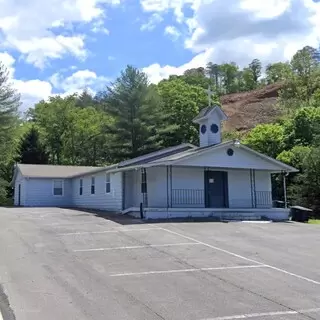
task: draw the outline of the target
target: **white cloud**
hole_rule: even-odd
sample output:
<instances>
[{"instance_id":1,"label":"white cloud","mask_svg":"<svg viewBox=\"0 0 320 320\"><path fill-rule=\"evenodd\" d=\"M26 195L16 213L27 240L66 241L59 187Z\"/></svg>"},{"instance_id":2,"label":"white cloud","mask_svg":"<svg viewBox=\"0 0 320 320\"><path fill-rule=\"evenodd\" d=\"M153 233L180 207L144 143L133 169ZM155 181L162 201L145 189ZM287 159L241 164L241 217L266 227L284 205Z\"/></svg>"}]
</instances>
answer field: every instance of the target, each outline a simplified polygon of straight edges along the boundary
<instances>
[{"instance_id":1,"label":"white cloud","mask_svg":"<svg viewBox=\"0 0 320 320\"><path fill-rule=\"evenodd\" d=\"M147 22L141 25L140 30L143 31L147 30L149 31L153 30L156 26L156 25L162 21L163 21L163 17L159 14L157 13L153 13L150 17Z\"/></svg>"},{"instance_id":2,"label":"white cloud","mask_svg":"<svg viewBox=\"0 0 320 320\"><path fill-rule=\"evenodd\" d=\"M91 31L95 33L103 33L109 35L110 32L109 31L104 25L104 21L102 20L98 20L93 23L92 22L92 26Z\"/></svg>"},{"instance_id":3,"label":"white cloud","mask_svg":"<svg viewBox=\"0 0 320 320\"><path fill-rule=\"evenodd\" d=\"M320 3L316 3L311 0L272 0L268 1L246 0L200 0L196 1L182 0L140 0L143 10L151 13L156 12L162 15L171 10L175 15L178 22L183 22L188 28L190 33L185 40L185 47L198 55L188 63L178 67L166 66L162 67L156 64L143 69L154 73L151 78L158 79L168 76L170 72L176 71L181 73L188 66L196 67L203 66L210 61L217 63L235 61L241 66L246 65L255 58L261 59L265 63L290 59L296 51L306 45L318 47L320 42ZM193 11L193 16L186 18L183 14L184 6L189 6Z\"/></svg>"},{"instance_id":4,"label":"white cloud","mask_svg":"<svg viewBox=\"0 0 320 320\"><path fill-rule=\"evenodd\" d=\"M210 49L206 51L197 55L189 62L180 66L168 66L170 65L161 66L157 63L151 65L142 69L142 71L146 73L148 77L150 82L155 83L157 83L163 79L167 78L171 75L182 75L186 70L199 67L199 66L203 66L203 61L208 61L212 53L212 49Z\"/></svg>"},{"instance_id":5,"label":"white cloud","mask_svg":"<svg viewBox=\"0 0 320 320\"><path fill-rule=\"evenodd\" d=\"M171 40L175 40L173 41L177 40L180 36L181 34L180 32L176 27L172 26L166 26L164 33L168 35L173 39Z\"/></svg>"},{"instance_id":6,"label":"white cloud","mask_svg":"<svg viewBox=\"0 0 320 320\"><path fill-rule=\"evenodd\" d=\"M98 76L95 72L88 70L80 70L65 78L61 73L56 73L52 75L49 79L51 83L56 89L61 90L69 94L82 91L85 89L91 88L94 91L100 89L107 84L110 80L103 76Z\"/></svg>"},{"instance_id":7,"label":"white cloud","mask_svg":"<svg viewBox=\"0 0 320 320\"><path fill-rule=\"evenodd\" d=\"M38 67L42 67L47 63L49 59L57 59L62 57L63 55L70 54L78 58L83 59L86 55L84 36L80 34L58 34L52 30L55 28L68 26L69 30L74 23L92 24L92 31L97 32L108 32L103 23L104 12L100 5L103 4L116 5L120 3L120 0L47 0L44 6L43 0L30 0L26 1L16 0L0 0L1 5L0 16L0 24L2 47L13 49L19 51L28 62L33 64Z\"/></svg>"}]
</instances>

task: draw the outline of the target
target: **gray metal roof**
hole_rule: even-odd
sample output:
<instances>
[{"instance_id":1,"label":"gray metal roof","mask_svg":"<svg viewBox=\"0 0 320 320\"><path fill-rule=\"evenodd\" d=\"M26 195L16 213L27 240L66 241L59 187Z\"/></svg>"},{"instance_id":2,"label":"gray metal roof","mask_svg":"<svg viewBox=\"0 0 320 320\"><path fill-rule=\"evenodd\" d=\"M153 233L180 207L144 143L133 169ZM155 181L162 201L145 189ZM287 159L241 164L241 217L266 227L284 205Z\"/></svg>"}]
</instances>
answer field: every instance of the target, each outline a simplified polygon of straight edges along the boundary
<instances>
[{"instance_id":1,"label":"gray metal roof","mask_svg":"<svg viewBox=\"0 0 320 320\"><path fill-rule=\"evenodd\" d=\"M194 121L204 117L208 114L213 110L215 106L209 106L207 107L206 107L200 110L199 114L192 120Z\"/></svg>"},{"instance_id":2,"label":"gray metal roof","mask_svg":"<svg viewBox=\"0 0 320 320\"><path fill-rule=\"evenodd\" d=\"M103 169L103 167L79 166L74 166L52 165L26 164L17 164L17 168L18 167L22 175L26 177L43 178L68 178L73 176L78 175L84 174L96 171L100 168Z\"/></svg>"}]
</instances>

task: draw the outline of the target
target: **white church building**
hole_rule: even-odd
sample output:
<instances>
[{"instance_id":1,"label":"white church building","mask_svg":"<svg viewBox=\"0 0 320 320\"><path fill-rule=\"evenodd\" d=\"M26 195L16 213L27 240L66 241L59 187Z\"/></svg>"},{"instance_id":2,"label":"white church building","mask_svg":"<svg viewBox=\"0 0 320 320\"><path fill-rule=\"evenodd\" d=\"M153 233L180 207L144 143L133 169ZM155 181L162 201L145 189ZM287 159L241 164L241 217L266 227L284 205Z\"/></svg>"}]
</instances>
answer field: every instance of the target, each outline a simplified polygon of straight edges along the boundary
<instances>
[{"instance_id":1,"label":"white church building","mask_svg":"<svg viewBox=\"0 0 320 320\"><path fill-rule=\"evenodd\" d=\"M271 175L277 173L285 175L291 172L298 172L295 168L253 150L237 141L221 142L221 123L228 118L219 106L209 106L201 111L193 121L199 125L199 134L200 146L184 144L168 148L106 167L88 167L20 164L16 165L12 184L14 188L14 204L18 206L45 207L74 207L116 212L120 214L127 214L148 219L183 217L215 217L224 219L233 218L266 218L274 220L288 219L289 208L273 208Z\"/></svg>"}]
</instances>

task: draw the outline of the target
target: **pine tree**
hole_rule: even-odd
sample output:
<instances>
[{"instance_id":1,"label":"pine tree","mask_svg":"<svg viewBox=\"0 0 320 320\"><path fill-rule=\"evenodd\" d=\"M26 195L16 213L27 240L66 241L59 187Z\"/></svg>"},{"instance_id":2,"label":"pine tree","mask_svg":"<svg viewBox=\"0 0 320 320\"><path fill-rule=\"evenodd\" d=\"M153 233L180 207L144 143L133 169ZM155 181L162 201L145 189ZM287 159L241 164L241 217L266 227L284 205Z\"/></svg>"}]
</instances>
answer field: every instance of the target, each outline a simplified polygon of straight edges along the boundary
<instances>
[{"instance_id":1,"label":"pine tree","mask_svg":"<svg viewBox=\"0 0 320 320\"><path fill-rule=\"evenodd\" d=\"M48 164L48 155L43 146L40 142L38 130L33 126L25 136L21 138L20 144L17 151L18 155L16 159L17 162L27 164Z\"/></svg>"},{"instance_id":2,"label":"pine tree","mask_svg":"<svg viewBox=\"0 0 320 320\"><path fill-rule=\"evenodd\" d=\"M156 141L157 135L156 136L157 125L161 118L159 110L160 100L154 85L149 85L147 75L132 66L127 67L116 80L116 81L105 89L103 101L105 112L113 117L113 123L109 127L109 131L113 136L110 141L109 145L115 161L120 161L126 159L133 158L155 150L159 147Z\"/></svg>"}]
</instances>

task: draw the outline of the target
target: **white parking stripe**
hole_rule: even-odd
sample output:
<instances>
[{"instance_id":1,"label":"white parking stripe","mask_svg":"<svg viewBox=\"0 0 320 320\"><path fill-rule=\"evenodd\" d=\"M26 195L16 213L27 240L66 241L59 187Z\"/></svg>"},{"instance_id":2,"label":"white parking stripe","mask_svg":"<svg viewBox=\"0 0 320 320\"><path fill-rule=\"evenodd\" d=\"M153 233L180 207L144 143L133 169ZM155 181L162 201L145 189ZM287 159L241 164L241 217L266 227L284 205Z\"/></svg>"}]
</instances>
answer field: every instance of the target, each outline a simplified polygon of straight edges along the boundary
<instances>
[{"instance_id":1,"label":"white parking stripe","mask_svg":"<svg viewBox=\"0 0 320 320\"><path fill-rule=\"evenodd\" d=\"M142 231L157 230L161 230L161 228L145 228L141 229L125 229L111 230L101 231L97 231L89 232L91 231L85 232L79 232L63 233L57 235L61 236L67 236L78 235L93 234L97 234L112 233L127 232Z\"/></svg>"},{"instance_id":2,"label":"white parking stripe","mask_svg":"<svg viewBox=\"0 0 320 320\"><path fill-rule=\"evenodd\" d=\"M198 243L216 250L239 258L259 265L263 265L264 266L272 269L289 275L306 281L320 286L320 282L303 276L299 275L271 265L264 264L260 262L243 256L224 249L214 246L185 235L165 228L160 228L172 234L174 234L184 238Z\"/></svg>"},{"instance_id":3,"label":"white parking stripe","mask_svg":"<svg viewBox=\"0 0 320 320\"><path fill-rule=\"evenodd\" d=\"M320 312L320 308L316 308L312 309L308 309L295 311L296 310L272 312L261 313L257 313L238 315L221 317L202 319L203 320L228 320L247 319L254 318L267 317L271 317L287 315L294 315L308 313Z\"/></svg>"},{"instance_id":4,"label":"white parking stripe","mask_svg":"<svg viewBox=\"0 0 320 320\"><path fill-rule=\"evenodd\" d=\"M246 266L237 266L223 267L203 268L198 268L182 269L164 270L140 272L132 273L125 273L111 274L110 277L115 277L134 276L144 275L161 274L179 273L192 272L208 271L231 270L236 269L257 268L262 268L266 266L262 265L248 265Z\"/></svg>"},{"instance_id":5,"label":"white parking stripe","mask_svg":"<svg viewBox=\"0 0 320 320\"><path fill-rule=\"evenodd\" d=\"M152 248L161 247L180 246L199 245L201 245L199 243L195 242L189 242L185 243L179 243L167 244L149 245L133 246L113 247L102 248L86 249L78 249L72 251L74 252L86 252L103 251L122 250L133 249Z\"/></svg>"}]
</instances>

